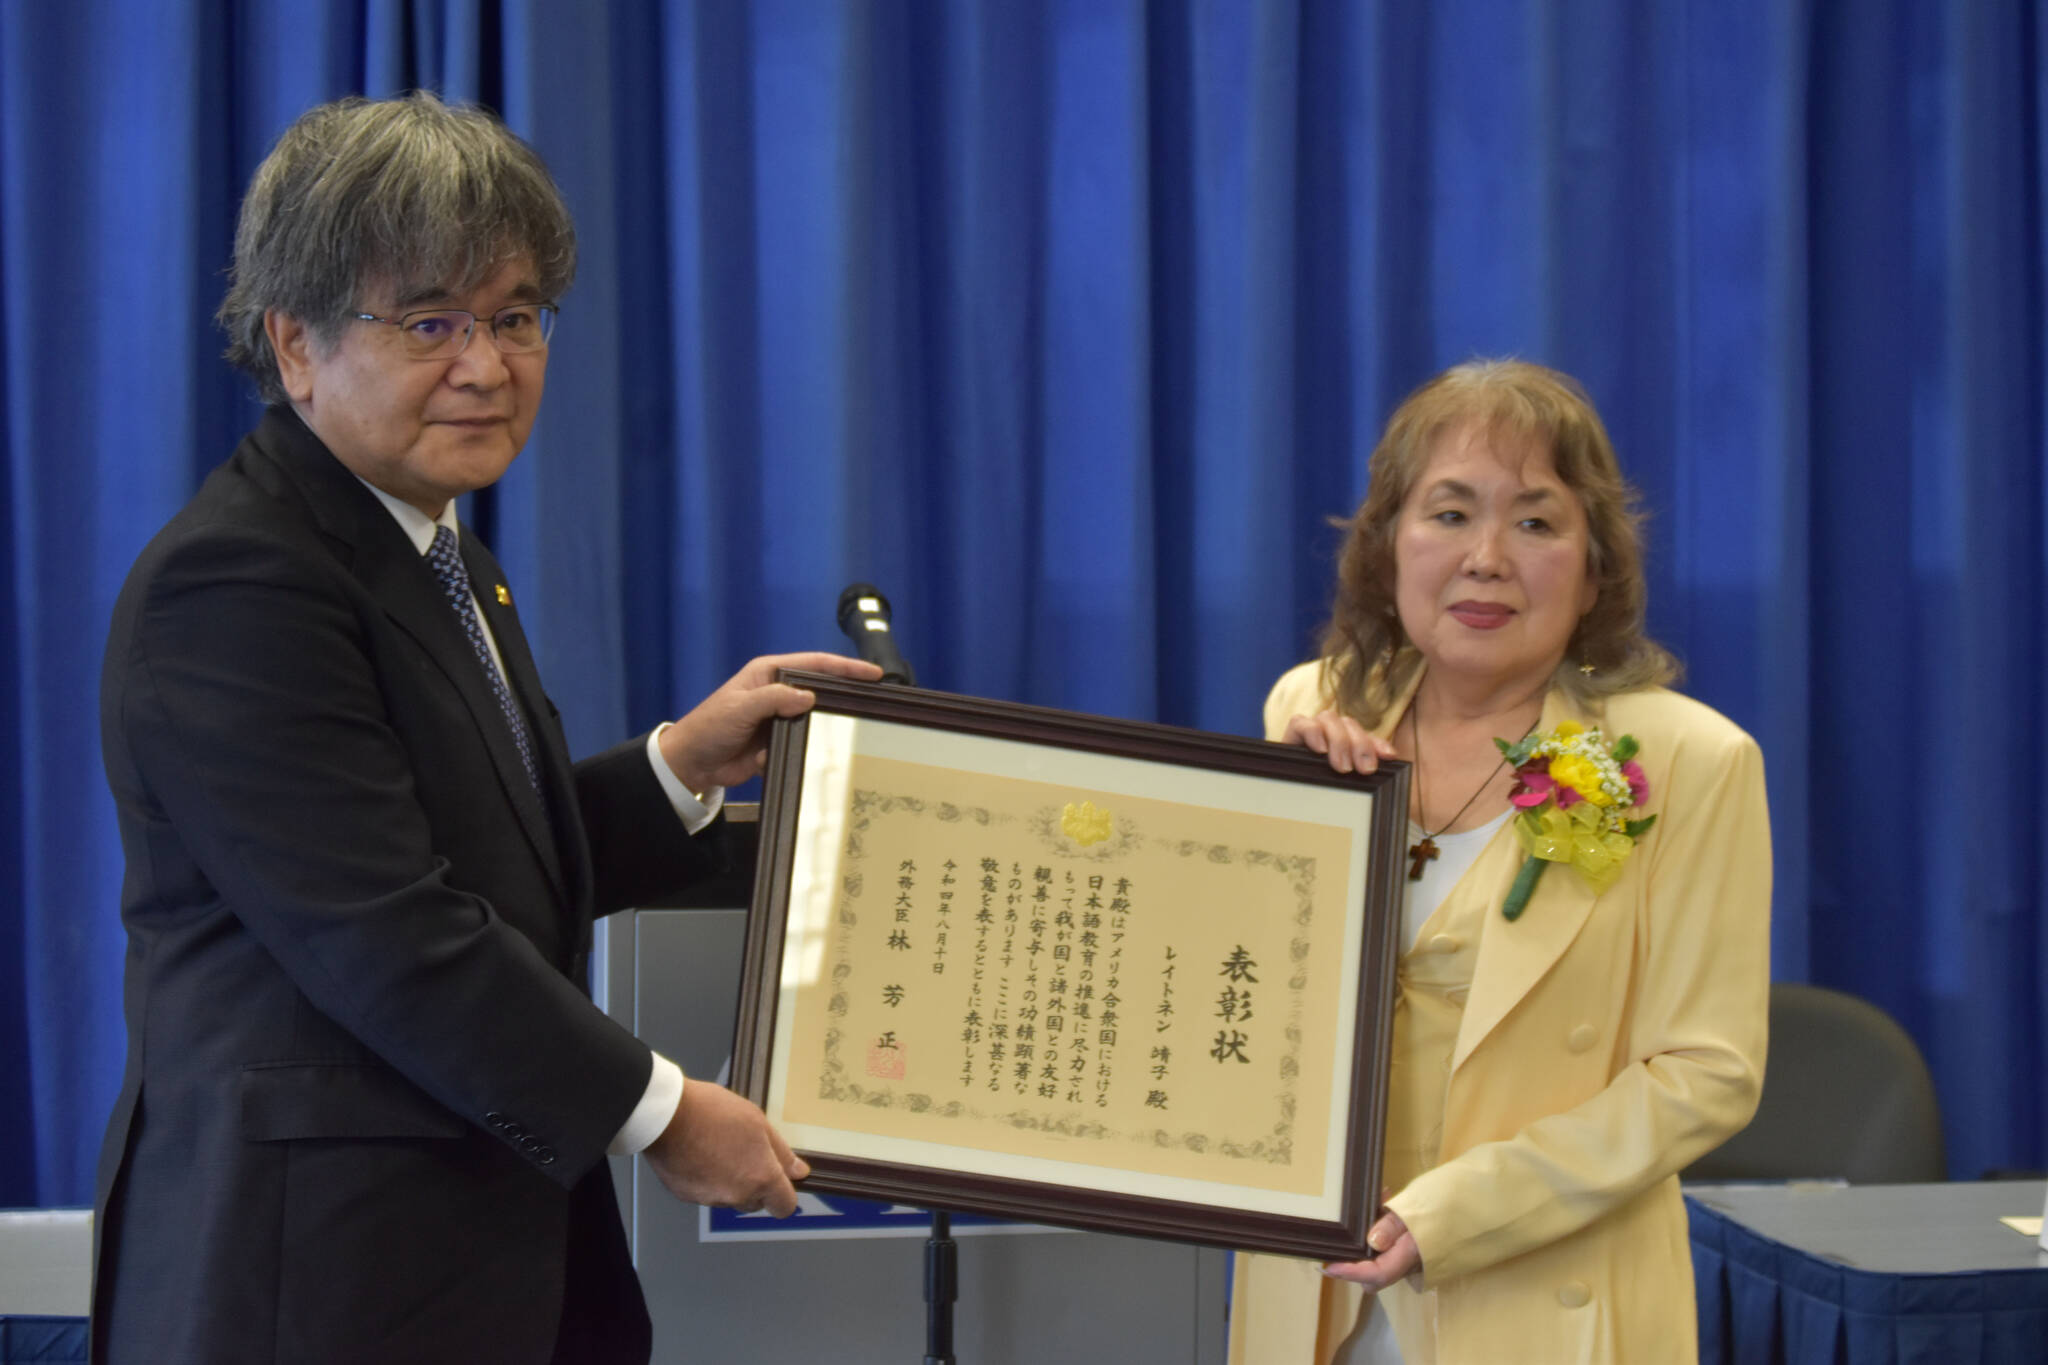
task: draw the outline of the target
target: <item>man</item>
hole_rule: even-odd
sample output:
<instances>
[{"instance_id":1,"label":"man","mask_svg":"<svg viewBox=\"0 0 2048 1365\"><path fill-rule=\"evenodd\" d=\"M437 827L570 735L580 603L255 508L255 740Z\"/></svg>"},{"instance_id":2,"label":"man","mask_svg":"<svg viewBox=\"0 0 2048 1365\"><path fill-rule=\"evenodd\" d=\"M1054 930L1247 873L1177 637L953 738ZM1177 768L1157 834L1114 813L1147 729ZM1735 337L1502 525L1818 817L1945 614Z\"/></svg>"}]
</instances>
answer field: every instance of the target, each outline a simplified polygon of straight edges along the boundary
<instances>
[{"instance_id":1,"label":"man","mask_svg":"<svg viewBox=\"0 0 2048 1365\"><path fill-rule=\"evenodd\" d=\"M650 1334L603 1156L638 1150L681 1198L788 1214L803 1167L750 1103L657 1057L592 1005L584 986L593 916L652 897L725 862L720 792L759 770L765 724L808 707L810 695L772 681L782 663L871 678L873 667L827 654L757 659L676 724L572 767L496 562L455 520L454 498L497 480L526 441L541 395L555 304L574 273L574 236L560 196L534 153L487 116L420 96L316 108L287 131L257 173L243 207L223 325L273 407L139 559L115 607L101 690L105 759L126 853L128 1067L100 1160L93 1358L117 1362L645 1362Z\"/></svg>"}]
</instances>

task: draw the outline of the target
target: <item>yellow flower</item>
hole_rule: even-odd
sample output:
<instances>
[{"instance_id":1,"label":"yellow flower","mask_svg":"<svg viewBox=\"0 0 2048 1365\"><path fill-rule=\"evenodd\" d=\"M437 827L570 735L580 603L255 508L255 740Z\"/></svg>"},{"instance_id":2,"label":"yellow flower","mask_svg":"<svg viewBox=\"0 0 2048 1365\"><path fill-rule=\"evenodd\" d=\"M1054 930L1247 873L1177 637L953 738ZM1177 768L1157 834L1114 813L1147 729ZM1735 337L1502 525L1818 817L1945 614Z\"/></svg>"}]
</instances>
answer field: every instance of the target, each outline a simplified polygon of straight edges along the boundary
<instances>
[{"instance_id":1,"label":"yellow flower","mask_svg":"<svg viewBox=\"0 0 2048 1365\"><path fill-rule=\"evenodd\" d=\"M1571 787L1586 801L1599 806L1611 805L1615 799L1602 788L1600 769L1594 761L1581 755L1565 754L1552 759L1548 774L1554 782Z\"/></svg>"},{"instance_id":2,"label":"yellow flower","mask_svg":"<svg viewBox=\"0 0 2048 1365\"><path fill-rule=\"evenodd\" d=\"M1607 746L1600 732L1566 720L1551 733L1511 748L1502 742L1503 749L1524 764L1532 753L1548 760L1543 771L1549 782L1533 775L1517 792L1518 804L1525 802L1511 824L1517 840L1527 856L1502 905L1503 918L1513 923L1523 913L1546 866L1553 862L1569 863L1596 896L1608 890L1619 877L1638 840L1659 819L1655 813L1634 821L1626 817L1636 803L1637 784L1628 783L1623 765L1639 751L1636 741L1628 735ZM1568 791L1574 798L1567 809L1559 803ZM1539 789L1530 794L1528 783Z\"/></svg>"}]
</instances>

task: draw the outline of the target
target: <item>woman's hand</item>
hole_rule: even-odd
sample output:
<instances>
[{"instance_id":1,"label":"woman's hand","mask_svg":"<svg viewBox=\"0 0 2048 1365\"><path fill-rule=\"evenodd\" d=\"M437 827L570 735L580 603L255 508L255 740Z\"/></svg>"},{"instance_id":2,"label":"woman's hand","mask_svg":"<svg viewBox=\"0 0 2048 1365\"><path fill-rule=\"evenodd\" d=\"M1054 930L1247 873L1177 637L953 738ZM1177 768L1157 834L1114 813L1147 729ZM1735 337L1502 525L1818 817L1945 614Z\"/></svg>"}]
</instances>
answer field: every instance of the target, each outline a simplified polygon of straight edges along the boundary
<instances>
[{"instance_id":1,"label":"woman's hand","mask_svg":"<svg viewBox=\"0 0 2048 1365\"><path fill-rule=\"evenodd\" d=\"M1352 717L1333 710L1326 710L1313 716L1297 715L1289 719L1282 737L1283 742L1303 746L1328 758L1331 767L1338 772L1372 773L1383 759L1395 758L1395 750L1390 742L1370 733Z\"/></svg>"},{"instance_id":2,"label":"woman's hand","mask_svg":"<svg viewBox=\"0 0 2048 1365\"><path fill-rule=\"evenodd\" d=\"M1325 1275L1359 1284L1369 1292L1375 1293L1421 1269L1420 1254L1402 1219L1396 1214L1387 1211L1368 1233L1367 1241L1377 1254L1376 1259L1347 1263L1331 1263L1324 1266Z\"/></svg>"}]
</instances>

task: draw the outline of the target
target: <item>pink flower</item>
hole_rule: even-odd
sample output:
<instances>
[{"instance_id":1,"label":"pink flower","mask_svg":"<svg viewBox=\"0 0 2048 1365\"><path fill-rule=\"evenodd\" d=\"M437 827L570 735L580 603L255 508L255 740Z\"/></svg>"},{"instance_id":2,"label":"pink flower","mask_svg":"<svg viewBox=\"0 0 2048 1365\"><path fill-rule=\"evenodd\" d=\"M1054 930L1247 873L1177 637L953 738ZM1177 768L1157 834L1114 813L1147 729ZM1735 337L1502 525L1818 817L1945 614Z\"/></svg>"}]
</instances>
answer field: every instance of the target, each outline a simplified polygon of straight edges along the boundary
<instances>
[{"instance_id":1,"label":"pink flower","mask_svg":"<svg viewBox=\"0 0 2048 1365\"><path fill-rule=\"evenodd\" d=\"M1569 783L1558 782L1550 773L1550 760L1538 757L1517 771L1524 795L1511 794L1511 802L1517 806L1526 809L1540 806L1545 800L1554 800L1558 809L1565 810L1584 799Z\"/></svg>"},{"instance_id":2,"label":"pink flower","mask_svg":"<svg viewBox=\"0 0 2048 1365\"><path fill-rule=\"evenodd\" d=\"M1640 807L1647 801L1649 794L1649 785L1645 774L1633 758L1621 765L1621 771L1628 781L1632 795L1632 805Z\"/></svg>"}]
</instances>

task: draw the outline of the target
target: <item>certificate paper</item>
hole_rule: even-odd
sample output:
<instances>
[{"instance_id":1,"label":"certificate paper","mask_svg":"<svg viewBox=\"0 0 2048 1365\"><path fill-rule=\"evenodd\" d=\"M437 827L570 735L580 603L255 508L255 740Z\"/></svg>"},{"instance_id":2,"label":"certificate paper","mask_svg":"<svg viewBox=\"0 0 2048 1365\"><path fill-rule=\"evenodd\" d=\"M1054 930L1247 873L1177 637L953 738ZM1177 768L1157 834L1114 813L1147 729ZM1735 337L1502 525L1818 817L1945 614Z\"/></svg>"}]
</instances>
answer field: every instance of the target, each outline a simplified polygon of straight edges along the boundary
<instances>
[{"instance_id":1,"label":"certificate paper","mask_svg":"<svg viewBox=\"0 0 2048 1365\"><path fill-rule=\"evenodd\" d=\"M780 737L763 823L788 837L765 837L749 963L740 1032L766 1054L735 1070L828 1189L1201 1240L1252 1246L1263 1232L1339 1253L1363 1242L1357 1174L1376 1178L1391 954L1374 901L1373 831L1388 822L1385 783L1337 782L1288 753L1289 776L1219 769L838 711L822 693L819 708ZM1207 735L1201 739L1265 759L1275 747ZM1000 717L1040 732L1062 712ZM937 695L872 688L900 707Z\"/></svg>"}]
</instances>

